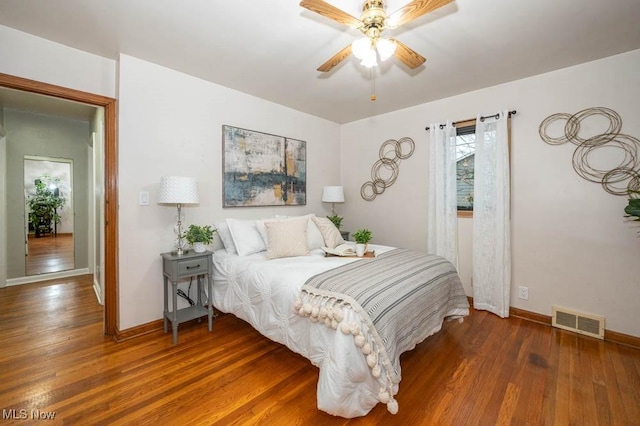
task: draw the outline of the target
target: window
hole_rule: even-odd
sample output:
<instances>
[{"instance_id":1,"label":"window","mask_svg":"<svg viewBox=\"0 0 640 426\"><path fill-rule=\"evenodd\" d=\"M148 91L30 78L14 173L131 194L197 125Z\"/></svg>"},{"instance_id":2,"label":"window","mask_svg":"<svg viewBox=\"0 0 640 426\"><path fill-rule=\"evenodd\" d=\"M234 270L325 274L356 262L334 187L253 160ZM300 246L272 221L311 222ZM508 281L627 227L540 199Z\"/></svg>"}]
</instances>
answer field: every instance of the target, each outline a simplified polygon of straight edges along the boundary
<instances>
[{"instance_id":1,"label":"window","mask_svg":"<svg viewBox=\"0 0 640 426\"><path fill-rule=\"evenodd\" d=\"M464 122L456 123L456 163L457 201L458 217L472 217L473 211L474 170L475 148L476 139L475 130L475 120L471 120Z\"/></svg>"}]
</instances>

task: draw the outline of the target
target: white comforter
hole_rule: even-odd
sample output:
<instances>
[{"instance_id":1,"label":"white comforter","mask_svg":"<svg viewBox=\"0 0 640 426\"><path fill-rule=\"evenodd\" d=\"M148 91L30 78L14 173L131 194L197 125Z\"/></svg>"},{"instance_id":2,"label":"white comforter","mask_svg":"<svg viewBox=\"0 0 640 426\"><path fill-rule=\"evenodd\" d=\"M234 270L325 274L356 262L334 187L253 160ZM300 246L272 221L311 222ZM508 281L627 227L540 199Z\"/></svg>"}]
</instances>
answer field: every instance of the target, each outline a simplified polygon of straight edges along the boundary
<instances>
[{"instance_id":1,"label":"white comforter","mask_svg":"<svg viewBox=\"0 0 640 426\"><path fill-rule=\"evenodd\" d=\"M373 377L361 350L355 345L352 337L300 316L294 312L294 305L304 283L312 276L348 262L364 261L356 258L324 257L322 250L315 250L308 256L267 260L264 252L248 256L231 255L220 249L214 255L214 306L222 312L231 313L248 322L259 332L270 339L283 344L308 359L320 369L317 393L318 408L330 414L350 418L366 415L379 401L378 396L382 381L387 379ZM378 254L393 248L369 245ZM354 313L345 307L343 313L348 321ZM439 331L442 324L440 320L428 336ZM392 388L395 395L399 389L396 384ZM443 317L456 313L443 313Z\"/></svg>"}]
</instances>

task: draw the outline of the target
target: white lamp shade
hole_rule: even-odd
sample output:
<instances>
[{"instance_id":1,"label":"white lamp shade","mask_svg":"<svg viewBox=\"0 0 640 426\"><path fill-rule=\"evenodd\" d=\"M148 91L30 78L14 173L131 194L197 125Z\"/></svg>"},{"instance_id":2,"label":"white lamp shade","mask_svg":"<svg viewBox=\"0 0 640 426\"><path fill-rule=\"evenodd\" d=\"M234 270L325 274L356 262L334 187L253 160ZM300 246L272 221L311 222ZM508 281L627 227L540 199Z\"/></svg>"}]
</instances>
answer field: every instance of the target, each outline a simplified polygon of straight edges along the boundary
<instances>
[{"instance_id":1,"label":"white lamp shade","mask_svg":"<svg viewBox=\"0 0 640 426\"><path fill-rule=\"evenodd\" d=\"M344 196L344 191L342 186L325 186L323 189L322 202L342 203L345 201Z\"/></svg>"},{"instance_id":2,"label":"white lamp shade","mask_svg":"<svg viewBox=\"0 0 640 426\"><path fill-rule=\"evenodd\" d=\"M183 177L172 176L168 177L161 177L159 203L176 204L192 204L199 203L197 184L196 178L190 177Z\"/></svg>"},{"instance_id":3,"label":"white lamp shade","mask_svg":"<svg viewBox=\"0 0 640 426\"><path fill-rule=\"evenodd\" d=\"M380 56L381 61L385 61L391 57L394 53L396 49L396 43L388 39L379 39L377 43L377 50Z\"/></svg>"},{"instance_id":4,"label":"white lamp shade","mask_svg":"<svg viewBox=\"0 0 640 426\"><path fill-rule=\"evenodd\" d=\"M375 54L371 41L368 37L364 37L354 41L352 44L352 52L358 59L363 60L372 52Z\"/></svg>"},{"instance_id":5,"label":"white lamp shade","mask_svg":"<svg viewBox=\"0 0 640 426\"><path fill-rule=\"evenodd\" d=\"M372 50L370 54L364 59L359 63L367 68L371 68L375 66L377 66L377 61L375 51Z\"/></svg>"}]
</instances>

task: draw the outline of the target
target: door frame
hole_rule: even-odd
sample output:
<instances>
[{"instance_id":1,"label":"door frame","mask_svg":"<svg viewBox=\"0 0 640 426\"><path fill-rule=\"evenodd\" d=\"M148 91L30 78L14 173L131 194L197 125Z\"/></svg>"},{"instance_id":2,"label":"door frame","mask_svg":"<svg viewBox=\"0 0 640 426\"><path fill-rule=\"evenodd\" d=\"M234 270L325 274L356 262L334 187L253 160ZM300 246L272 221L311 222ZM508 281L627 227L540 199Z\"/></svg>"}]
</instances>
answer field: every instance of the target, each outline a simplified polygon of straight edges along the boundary
<instances>
[{"instance_id":1,"label":"door frame","mask_svg":"<svg viewBox=\"0 0 640 426\"><path fill-rule=\"evenodd\" d=\"M26 180L24 177L26 175L27 161L39 161L52 162L66 164L69 166L69 187L70 191L68 195L69 199L68 204L70 208L69 215L71 216L72 230L72 235L75 240L76 236L75 220L74 179L74 164L73 159L69 158L44 156L38 155L23 155L23 178L24 185L26 185ZM24 214L24 224L25 256L28 256L29 252L28 248L29 246L29 213L28 194L24 190L24 205L25 209ZM63 272L71 270L75 270L75 247L73 247L73 268L61 271L53 271L54 273L59 272ZM25 262L25 276L26 278L28 269L27 265L28 259Z\"/></svg>"},{"instance_id":2,"label":"door frame","mask_svg":"<svg viewBox=\"0 0 640 426\"><path fill-rule=\"evenodd\" d=\"M118 288L118 235L117 208L118 204L117 191L117 129L116 100L112 98L28 79L0 73L0 86L8 88L80 102L104 108L104 125L105 129L104 154L104 167L105 201L104 205L105 225L105 237L104 241L105 253L105 268L104 273L105 283L104 306L104 334L116 337L118 329L118 304L117 300Z\"/></svg>"}]
</instances>

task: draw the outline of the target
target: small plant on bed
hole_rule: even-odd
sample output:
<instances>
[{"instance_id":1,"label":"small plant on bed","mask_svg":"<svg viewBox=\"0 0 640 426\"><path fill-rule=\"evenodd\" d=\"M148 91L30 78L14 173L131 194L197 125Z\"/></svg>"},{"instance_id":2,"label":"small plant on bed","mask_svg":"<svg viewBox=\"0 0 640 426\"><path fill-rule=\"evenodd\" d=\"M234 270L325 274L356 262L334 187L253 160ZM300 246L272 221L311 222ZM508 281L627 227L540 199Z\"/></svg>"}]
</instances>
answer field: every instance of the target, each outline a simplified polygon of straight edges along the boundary
<instances>
[{"instance_id":1,"label":"small plant on bed","mask_svg":"<svg viewBox=\"0 0 640 426\"><path fill-rule=\"evenodd\" d=\"M342 217L335 215L330 215L332 216L327 216L328 219L340 230L342 223L343 217Z\"/></svg>"},{"instance_id":2,"label":"small plant on bed","mask_svg":"<svg viewBox=\"0 0 640 426\"><path fill-rule=\"evenodd\" d=\"M190 225L184 236L188 243L193 246L195 251L200 253L205 251L205 246L210 244L213 239L213 233L217 231L208 225L202 226L194 225Z\"/></svg>"},{"instance_id":3,"label":"small plant on bed","mask_svg":"<svg viewBox=\"0 0 640 426\"><path fill-rule=\"evenodd\" d=\"M358 229L353 235L354 240L356 241L356 256L363 256L366 251L368 242L372 239L372 232L367 229Z\"/></svg>"}]
</instances>

